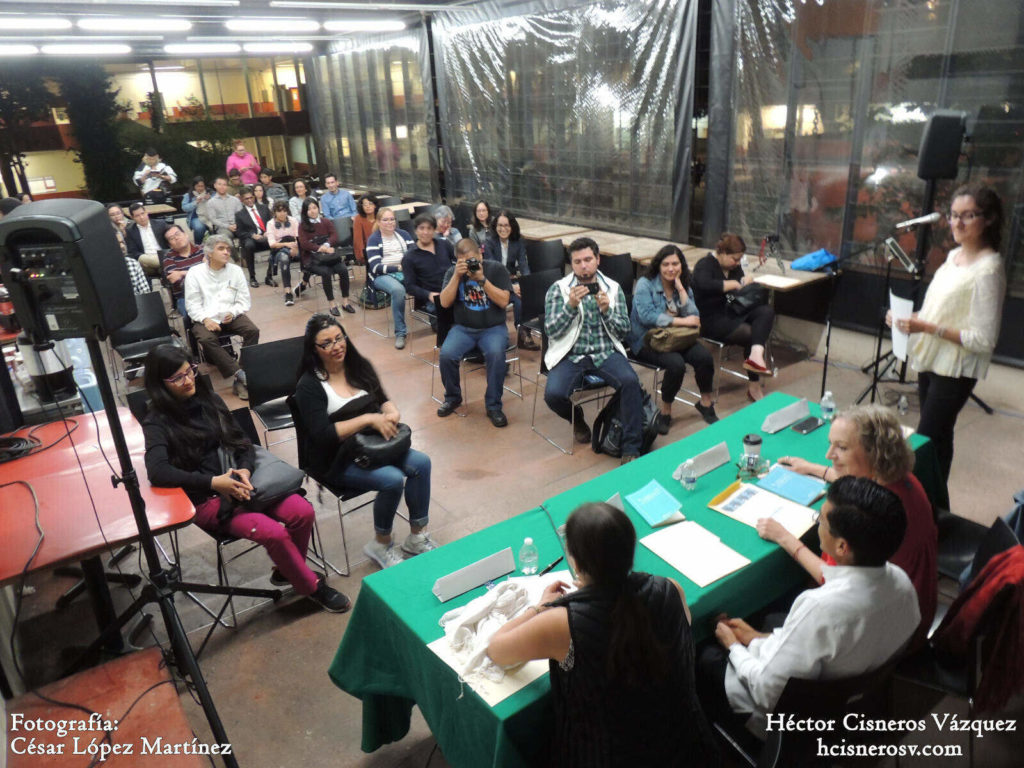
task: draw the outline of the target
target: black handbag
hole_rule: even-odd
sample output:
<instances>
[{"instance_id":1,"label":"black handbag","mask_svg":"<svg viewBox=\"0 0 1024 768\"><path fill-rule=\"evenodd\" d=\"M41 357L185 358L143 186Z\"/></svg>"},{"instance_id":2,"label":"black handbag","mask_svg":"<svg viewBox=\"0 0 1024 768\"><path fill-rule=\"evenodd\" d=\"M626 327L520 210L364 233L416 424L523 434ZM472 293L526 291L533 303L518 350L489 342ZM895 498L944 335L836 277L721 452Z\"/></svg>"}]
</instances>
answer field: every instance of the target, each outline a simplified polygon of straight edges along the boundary
<instances>
[{"instance_id":1,"label":"black handbag","mask_svg":"<svg viewBox=\"0 0 1024 768\"><path fill-rule=\"evenodd\" d=\"M305 476L304 472L279 458L261 446L254 446L255 456L254 467L250 477L250 484L255 488L247 501L230 500L236 505L252 511L262 512L274 506L279 502L300 490ZM233 459L224 448L220 449L222 470L227 471L233 465Z\"/></svg>"},{"instance_id":2,"label":"black handbag","mask_svg":"<svg viewBox=\"0 0 1024 768\"><path fill-rule=\"evenodd\" d=\"M411 429L405 423L398 423L397 432L391 439L385 439L376 429L369 429L356 433L349 438L348 453L353 463L362 468L369 469L396 464L403 459L411 447Z\"/></svg>"},{"instance_id":3,"label":"black handbag","mask_svg":"<svg viewBox=\"0 0 1024 768\"><path fill-rule=\"evenodd\" d=\"M336 251L333 253L324 253L314 249L311 253L312 260L316 263L327 267L332 266L340 262L341 258ZM324 244L328 244L330 239L328 235L320 235L312 238L317 247Z\"/></svg>"},{"instance_id":4,"label":"black handbag","mask_svg":"<svg viewBox=\"0 0 1024 768\"><path fill-rule=\"evenodd\" d=\"M750 283L727 295L728 307L735 316L743 317L756 307L768 304L769 296L769 290L764 286L757 283Z\"/></svg>"}]
</instances>

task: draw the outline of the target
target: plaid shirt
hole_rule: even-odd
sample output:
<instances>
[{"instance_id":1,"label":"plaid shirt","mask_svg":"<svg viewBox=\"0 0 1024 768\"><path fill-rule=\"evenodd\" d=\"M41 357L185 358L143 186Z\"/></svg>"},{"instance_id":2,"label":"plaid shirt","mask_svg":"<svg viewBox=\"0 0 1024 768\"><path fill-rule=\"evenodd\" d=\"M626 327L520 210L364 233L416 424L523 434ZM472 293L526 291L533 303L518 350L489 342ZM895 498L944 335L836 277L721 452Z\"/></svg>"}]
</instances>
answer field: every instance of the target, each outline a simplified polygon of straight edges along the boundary
<instances>
[{"instance_id":1,"label":"plaid shirt","mask_svg":"<svg viewBox=\"0 0 1024 768\"><path fill-rule=\"evenodd\" d=\"M580 333L568 356L573 363L577 363L583 358L589 356L596 367L600 367L611 355L617 352L610 334L614 334L621 341L629 333L630 325L624 294L621 290L617 292L615 303L602 318L595 296L588 294L574 310L564 298L556 283L548 291L545 298L545 321L546 331L549 336L560 337L567 333L578 312L583 311L583 320Z\"/></svg>"},{"instance_id":2,"label":"plaid shirt","mask_svg":"<svg viewBox=\"0 0 1024 768\"><path fill-rule=\"evenodd\" d=\"M125 258L134 294L138 295L152 291L152 286L143 269L137 259L126 256Z\"/></svg>"}]
</instances>

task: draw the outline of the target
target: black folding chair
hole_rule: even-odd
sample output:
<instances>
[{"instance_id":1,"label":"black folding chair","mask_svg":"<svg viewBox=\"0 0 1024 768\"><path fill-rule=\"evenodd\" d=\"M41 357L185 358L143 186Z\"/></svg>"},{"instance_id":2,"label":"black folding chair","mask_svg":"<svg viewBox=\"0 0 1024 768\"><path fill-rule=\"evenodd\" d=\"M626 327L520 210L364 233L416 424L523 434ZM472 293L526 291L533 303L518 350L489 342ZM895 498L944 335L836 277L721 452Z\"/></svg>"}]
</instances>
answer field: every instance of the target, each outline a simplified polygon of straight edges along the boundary
<instances>
[{"instance_id":1,"label":"black folding chair","mask_svg":"<svg viewBox=\"0 0 1024 768\"><path fill-rule=\"evenodd\" d=\"M241 351L240 364L246 375L249 398L249 406L263 425L263 442L269 449L268 432L293 428L293 420L285 398L295 390L295 379L302 353L303 336L243 347ZM258 438L253 441L259 445Z\"/></svg>"}]
</instances>

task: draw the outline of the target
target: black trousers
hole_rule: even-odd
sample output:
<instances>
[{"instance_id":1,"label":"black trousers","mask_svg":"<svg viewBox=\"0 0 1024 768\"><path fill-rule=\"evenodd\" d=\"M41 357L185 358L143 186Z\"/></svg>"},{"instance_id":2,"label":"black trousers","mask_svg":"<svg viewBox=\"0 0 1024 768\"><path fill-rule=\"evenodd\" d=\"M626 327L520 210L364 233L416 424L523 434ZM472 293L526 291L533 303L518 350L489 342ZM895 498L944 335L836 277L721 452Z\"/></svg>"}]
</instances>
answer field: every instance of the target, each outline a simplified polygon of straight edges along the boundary
<instances>
[{"instance_id":1,"label":"black trousers","mask_svg":"<svg viewBox=\"0 0 1024 768\"><path fill-rule=\"evenodd\" d=\"M639 360L653 364L665 369L665 373L661 390L663 403L671 403L681 388L687 362L693 368L698 390L703 394L713 392L714 362L712 355L699 341L683 352L656 352L643 345L636 356Z\"/></svg>"},{"instance_id":2,"label":"black trousers","mask_svg":"<svg viewBox=\"0 0 1024 768\"><path fill-rule=\"evenodd\" d=\"M713 338L725 344L743 346L745 356L749 357L752 346L757 345L766 346L771 335L775 317L774 308L768 305L760 305L747 313L740 325L724 336L710 335L709 338ZM748 380L753 381L759 381L759 375L748 371Z\"/></svg>"},{"instance_id":3,"label":"black trousers","mask_svg":"<svg viewBox=\"0 0 1024 768\"><path fill-rule=\"evenodd\" d=\"M918 389L921 413L917 431L931 439L935 444L938 459L943 478L948 482L954 451L954 427L959 414L972 392L978 380L965 377L948 377L930 372L919 372L918 377Z\"/></svg>"},{"instance_id":4,"label":"black trousers","mask_svg":"<svg viewBox=\"0 0 1024 768\"><path fill-rule=\"evenodd\" d=\"M341 261L328 265L311 260L304 266L304 272L322 276L324 293L328 301L334 301L334 294L332 282L332 276L337 275L343 298L348 298L350 286L347 266Z\"/></svg>"},{"instance_id":5,"label":"black trousers","mask_svg":"<svg viewBox=\"0 0 1024 768\"><path fill-rule=\"evenodd\" d=\"M244 262L249 274L251 280L255 280L255 255L257 251L269 249L266 239L257 240L247 237L240 240L240 245ZM267 277L270 277L273 264L273 258L268 262L267 273Z\"/></svg>"}]
</instances>

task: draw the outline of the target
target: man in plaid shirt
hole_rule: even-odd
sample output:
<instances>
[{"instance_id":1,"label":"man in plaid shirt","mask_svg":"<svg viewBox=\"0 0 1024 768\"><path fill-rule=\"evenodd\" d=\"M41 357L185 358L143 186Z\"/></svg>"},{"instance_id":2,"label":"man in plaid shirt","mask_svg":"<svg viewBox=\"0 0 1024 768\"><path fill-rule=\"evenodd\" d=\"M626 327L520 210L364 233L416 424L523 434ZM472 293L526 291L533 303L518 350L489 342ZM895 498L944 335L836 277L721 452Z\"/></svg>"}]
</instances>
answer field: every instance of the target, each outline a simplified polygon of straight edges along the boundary
<instances>
[{"instance_id":1,"label":"man in plaid shirt","mask_svg":"<svg viewBox=\"0 0 1024 768\"><path fill-rule=\"evenodd\" d=\"M619 392L623 426L622 465L639 456L642 438L642 389L637 376L627 359L623 341L631 328L624 293L617 282L608 278L599 271L600 257L598 245L589 237L575 239L569 247L572 273L553 284L545 296L545 328L548 340L545 362L549 370L544 402L559 416L574 423L574 439L581 444L591 442L591 432L584 419L582 408L572 406L570 394L581 385L584 376L589 373L596 375Z\"/></svg>"}]
</instances>

